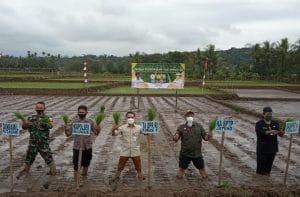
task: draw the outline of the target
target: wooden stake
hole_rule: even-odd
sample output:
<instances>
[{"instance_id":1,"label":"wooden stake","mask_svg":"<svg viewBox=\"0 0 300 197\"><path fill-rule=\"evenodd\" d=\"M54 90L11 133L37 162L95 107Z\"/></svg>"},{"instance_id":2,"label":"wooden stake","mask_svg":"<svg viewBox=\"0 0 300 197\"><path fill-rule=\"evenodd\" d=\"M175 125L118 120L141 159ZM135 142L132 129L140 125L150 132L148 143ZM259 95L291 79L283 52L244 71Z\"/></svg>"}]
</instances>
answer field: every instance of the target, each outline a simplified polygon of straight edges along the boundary
<instances>
[{"instance_id":1,"label":"wooden stake","mask_svg":"<svg viewBox=\"0 0 300 197\"><path fill-rule=\"evenodd\" d=\"M221 183L222 170L222 166L223 154L224 144L225 132L222 132L221 146L220 149L220 158L219 171L218 184L220 187Z\"/></svg>"},{"instance_id":2,"label":"wooden stake","mask_svg":"<svg viewBox=\"0 0 300 197\"><path fill-rule=\"evenodd\" d=\"M147 140L148 148L147 146L148 150L148 187L150 190L151 186L151 136L149 133L147 136Z\"/></svg>"},{"instance_id":3,"label":"wooden stake","mask_svg":"<svg viewBox=\"0 0 300 197\"><path fill-rule=\"evenodd\" d=\"M79 190L80 184L80 178L81 164L82 156L83 142L83 138L84 137L80 136L80 148L79 153L78 164L77 175L76 180L77 178L76 182L77 180L77 190Z\"/></svg>"},{"instance_id":4,"label":"wooden stake","mask_svg":"<svg viewBox=\"0 0 300 197\"><path fill-rule=\"evenodd\" d=\"M138 103L138 111L139 113L140 102L140 98L139 91L140 91L138 87L137 89L137 93Z\"/></svg>"},{"instance_id":5,"label":"wooden stake","mask_svg":"<svg viewBox=\"0 0 300 197\"><path fill-rule=\"evenodd\" d=\"M10 169L10 187L11 185L10 191L13 192L13 173L12 158L12 136L9 136L9 151L10 157L9 161Z\"/></svg>"},{"instance_id":6,"label":"wooden stake","mask_svg":"<svg viewBox=\"0 0 300 197\"><path fill-rule=\"evenodd\" d=\"M292 144L293 136L293 134L290 134L290 139L288 153L287 161L285 173L284 180L284 184L286 185L288 171L290 158Z\"/></svg>"},{"instance_id":7,"label":"wooden stake","mask_svg":"<svg viewBox=\"0 0 300 197\"><path fill-rule=\"evenodd\" d=\"M176 97L175 108L175 112L177 112L177 105L178 101L177 103L178 99L178 92L176 88Z\"/></svg>"}]
</instances>

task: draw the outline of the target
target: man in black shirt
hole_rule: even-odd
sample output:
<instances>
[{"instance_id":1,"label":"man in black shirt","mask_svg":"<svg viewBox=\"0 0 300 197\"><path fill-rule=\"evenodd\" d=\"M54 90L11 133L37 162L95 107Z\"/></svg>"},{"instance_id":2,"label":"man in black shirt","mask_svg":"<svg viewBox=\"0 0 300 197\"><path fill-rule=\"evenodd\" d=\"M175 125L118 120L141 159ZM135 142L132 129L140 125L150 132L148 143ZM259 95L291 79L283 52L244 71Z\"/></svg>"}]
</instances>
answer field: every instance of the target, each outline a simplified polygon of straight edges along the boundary
<instances>
[{"instance_id":1,"label":"man in black shirt","mask_svg":"<svg viewBox=\"0 0 300 197\"><path fill-rule=\"evenodd\" d=\"M257 138L257 168L256 173L259 174L264 175L268 175L270 174L273 163L275 156L278 151L278 142L277 138L278 134L281 138L284 134L282 131L279 131L279 123L276 121L272 120L272 108L270 107L266 107L264 108L263 109L263 119L257 122L255 127Z\"/></svg>"}]
</instances>

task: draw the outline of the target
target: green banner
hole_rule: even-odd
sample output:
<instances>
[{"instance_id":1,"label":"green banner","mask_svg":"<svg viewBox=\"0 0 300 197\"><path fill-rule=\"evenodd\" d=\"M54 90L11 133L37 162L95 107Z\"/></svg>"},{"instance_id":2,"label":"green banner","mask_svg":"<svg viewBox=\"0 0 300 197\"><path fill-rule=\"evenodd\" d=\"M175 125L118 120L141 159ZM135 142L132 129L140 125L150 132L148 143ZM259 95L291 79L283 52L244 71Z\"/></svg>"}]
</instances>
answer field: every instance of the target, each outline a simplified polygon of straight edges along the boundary
<instances>
[{"instance_id":1,"label":"green banner","mask_svg":"<svg viewBox=\"0 0 300 197\"><path fill-rule=\"evenodd\" d=\"M144 88L165 89L184 89L185 71L185 65L178 63L132 63L132 88Z\"/></svg>"}]
</instances>

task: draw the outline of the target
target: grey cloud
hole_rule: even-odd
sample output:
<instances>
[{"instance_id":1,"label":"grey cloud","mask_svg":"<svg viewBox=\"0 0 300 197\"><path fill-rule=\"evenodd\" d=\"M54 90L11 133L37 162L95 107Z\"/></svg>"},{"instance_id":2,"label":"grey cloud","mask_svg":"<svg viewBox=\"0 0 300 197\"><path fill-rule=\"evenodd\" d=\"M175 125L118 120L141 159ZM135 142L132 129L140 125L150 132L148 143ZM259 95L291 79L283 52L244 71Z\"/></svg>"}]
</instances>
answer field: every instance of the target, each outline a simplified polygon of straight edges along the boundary
<instances>
[{"instance_id":1,"label":"grey cloud","mask_svg":"<svg viewBox=\"0 0 300 197\"><path fill-rule=\"evenodd\" d=\"M138 51L150 53L155 52L166 52L170 50L194 50L199 47L204 48L209 44L214 44L226 48L242 46L247 43L256 42L258 38L251 35L261 30L265 32L259 39L261 41L283 37L288 37L291 41L298 39L299 30L293 23L300 20L300 13L298 9L300 2L293 0L287 0L283 2L279 0L267 0L263 1L257 0L246 1L232 0L168 0L164 1L158 0L149 1L145 0L130 1L118 0L63 0L44 1L32 0L1 0L0 5L0 51L7 53L26 54L27 50L58 52L62 54L73 55L79 55L83 53L125 55Z\"/></svg>"}]
</instances>

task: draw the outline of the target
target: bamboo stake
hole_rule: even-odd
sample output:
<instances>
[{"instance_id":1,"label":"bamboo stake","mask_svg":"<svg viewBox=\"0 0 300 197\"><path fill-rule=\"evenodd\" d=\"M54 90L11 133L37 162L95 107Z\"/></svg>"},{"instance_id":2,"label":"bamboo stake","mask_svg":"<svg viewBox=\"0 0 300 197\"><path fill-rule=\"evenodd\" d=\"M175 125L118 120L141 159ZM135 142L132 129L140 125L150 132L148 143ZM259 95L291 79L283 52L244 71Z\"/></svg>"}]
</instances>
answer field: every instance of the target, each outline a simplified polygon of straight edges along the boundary
<instances>
[{"instance_id":1,"label":"bamboo stake","mask_svg":"<svg viewBox=\"0 0 300 197\"><path fill-rule=\"evenodd\" d=\"M151 143L150 145L151 141L151 136L149 133L147 136L147 140L148 148L147 146L148 150L148 187L150 190L151 186Z\"/></svg>"},{"instance_id":2,"label":"bamboo stake","mask_svg":"<svg viewBox=\"0 0 300 197\"><path fill-rule=\"evenodd\" d=\"M12 136L9 136L9 151L10 157L9 161L10 169L10 187L11 185L10 191L13 192L13 173L12 158Z\"/></svg>"},{"instance_id":3,"label":"bamboo stake","mask_svg":"<svg viewBox=\"0 0 300 197\"><path fill-rule=\"evenodd\" d=\"M223 130L222 135L221 145L220 152L220 158L219 171L218 184L220 187L221 183L222 169L222 165L223 155L224 143L225 133Z\"/></svg>"},{"instance_id":4,"label":"bamboo stake","mask_svg":"<svg viewBox=\"0 0 300 197\"><path fill-rule=\"evenodd\" d=\"M139 88L137 88L137 92L138 106L138 113L139 111L140 107L139 109L140 105L140 99Z\"/></svg>"},{"instance_id":5,"label":"bamboo stake","mask_svg":"<svg viewBox=\"0 0 300 197\"><path fill-rule=\"evenodd\" d=\"M292 142L293 138L293 134L290 134L290 139L288 153L287 161L285 173L284 180L284 184L286 185L288 171L290 158L291 152Z\"/></svg>"},{"instance_id":6,"label":"bamboo stake","mask_svg":"<svg viewBox=\"0 0 300 197\"><path fill-rule=\"evenodd\" d=\"M77 183L77 190L79 190L80 184L80 178L81 164L82 156L83 142L83 138L84 137L80 136L80 146L79 155L78 162L77 175L76 179Z\"/></svg>"},{"instance_id":7,"label":"bamboo stake","mask_svg":"<svg viewBox=\"0 0 300 197\"><path fill-rule=\"evenodd\" d=\"M177 112L177 108L178 98L178 92L176 88L176 97L175 108L175 112Z\"/></svg>"}]
</instances>

